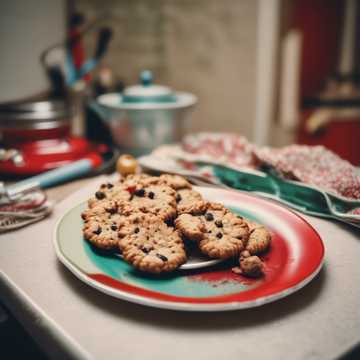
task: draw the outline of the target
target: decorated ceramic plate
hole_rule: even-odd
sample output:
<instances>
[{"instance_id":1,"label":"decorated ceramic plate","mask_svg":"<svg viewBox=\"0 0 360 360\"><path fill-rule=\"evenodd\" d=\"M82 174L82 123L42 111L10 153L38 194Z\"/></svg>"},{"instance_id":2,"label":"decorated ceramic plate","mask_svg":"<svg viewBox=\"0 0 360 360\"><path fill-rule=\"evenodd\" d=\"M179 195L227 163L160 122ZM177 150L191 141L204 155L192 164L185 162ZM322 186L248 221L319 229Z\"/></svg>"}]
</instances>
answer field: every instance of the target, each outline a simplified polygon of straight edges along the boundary
<instances>
[{"instance_id":1,"label":"decorated ceramic plate","mask_svg":"<svg viewBox=\"0 0 360 360\"><path fill-rule=\"evenodd\" d=\"M81 212L86 208L86 203L79 204L63 215L56 226L54 238L56 253L60 261L76 276L87 284L109 295L125 300L154 307L190 311L219 311L241 309L259 306L282 298L300 289L310 282L321 269L324 258L324 245L318 233L302 218L288 209L270 201L238 191L202 187L196 188L208 201L220 202L236 213L263 224L272 232L272 244L270 249L262 258L265 263L265 276L259 279L249 279L232 272L231 268L234 264L229 262L201 264L209 260L198 258L191 262L201 266L193 266L165 275L146 275L136 270L118 256L100 253L93 249L83 238Z\"/></svg>"}]
</instances>

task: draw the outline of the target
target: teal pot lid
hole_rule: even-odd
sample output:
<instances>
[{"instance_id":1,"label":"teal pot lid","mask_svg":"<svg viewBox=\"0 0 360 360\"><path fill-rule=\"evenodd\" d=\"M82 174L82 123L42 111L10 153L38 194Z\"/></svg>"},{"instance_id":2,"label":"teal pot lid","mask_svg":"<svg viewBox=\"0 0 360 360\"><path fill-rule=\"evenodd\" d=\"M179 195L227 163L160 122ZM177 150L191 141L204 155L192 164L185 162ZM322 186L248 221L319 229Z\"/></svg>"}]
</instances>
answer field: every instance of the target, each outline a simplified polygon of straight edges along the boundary
<instances>
[{"instance_id":1,"label":"teal pot lid","mask_svg":"<svg viewBox=\"0 0 360 360\"><path fill-rule=\"evenodd\" d=\"M176 98L175 94L169 87L158 85L153 84L153 76L152 72L148 70L145 70L140 73L140 84L128 87L124 91L122 99L123 102L128 104L133 103L139 104L140 103L171 103L176 102Z\"/></svg>"},{"instance_id":2,"label":"teal pot lid","mask_svg":"<svg viewBox=\"0 0 360 360\"><path fill-rule=\"evenodd\" d=\"M173 91L168 87L159 85L155 85L152 83L153 79L151 71L143 71L140 76L141 84L131 86L126 88L123 94L117 93L109 93L98 96L94 103L110 111L133 110L178 110L190 108L196 104L198 99L195 95L190 93Z\"/></svg>"}]
</instances>

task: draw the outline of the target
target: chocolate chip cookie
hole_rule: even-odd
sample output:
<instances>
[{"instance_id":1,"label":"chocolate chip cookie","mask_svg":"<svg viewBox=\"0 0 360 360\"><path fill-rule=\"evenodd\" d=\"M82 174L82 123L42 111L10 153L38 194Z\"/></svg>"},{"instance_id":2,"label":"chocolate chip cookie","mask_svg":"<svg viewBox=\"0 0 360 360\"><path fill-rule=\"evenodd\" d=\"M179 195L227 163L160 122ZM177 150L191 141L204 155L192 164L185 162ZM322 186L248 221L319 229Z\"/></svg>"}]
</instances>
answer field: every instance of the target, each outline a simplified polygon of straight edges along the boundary
<instances>
[{"instance_id":1,"label":"chocolate chip cookie","mask_svg":"<svg viewBox=\"0 0 360 360\"><path fill-rule=\"evenodd\" d=\"M88 200L88 204L89 208L96 207L99 203L104 202L111 200L130 200L130 194L127 190L125 185L121 182L114 182L116 183L106 182L108 183L103 183L95 193L93 197Z\"/></svg>"},{"instance_id":2,"label":"chocolate chip cookie","mask_svg":"<svg viewBox=\"0 0 360 360\"><path fill-rule=\"evenodd\" d=\"M82 215L84 222L83 230L84 238L97 247L101 249L109 250L118 248L119 235L118 233L119 229L126 218L124 215L118 212L118 208L116 202L112 201L106 201L83 212Z\"/></svg>"},{"instance_id":3,"label":"chocolate chip cookie","mask_svg":"<svg viewBox=\"0 0 360 360\"><path fill-rule=\"evenodd\" d=\"M166 185L152 185L144 186L141 184L132 190L130 199L128 200L132 207L145 213L150 213L156 215L164 221L172 220L176 215L176 193L173 189Z\"/></svg>"},{"instance_id":4,"label":"chocolate chip cookie","mask_svg":"<svg viewBox=\"0 0 360 360\"><path fill-rule=\"evenodd\" d=\"M186 189L191 189L191 185L184 177L177 175L163 174L159 176L160 181L161 181L175 190Z\"/></svg>"},{"instance_id":5,"label":"chocolate chip cookie","mask_svg":"<svg viewBox=\"0 0 360 360\"><path fill-rule=\"evenodd\" d=\"M120 233L122 237L119 242L119 246L122 252L123 258L133 266L142 271L153 273L169 272L174 270L187 261L183 242L177 230L168 226L159 218L151 214L138 213L130 216L122 227Z\"/></svg>"},{"instance_id":6,"label":"chocolate chip cookie","mask_svg":"<svg viewBox=\"0 0 360 360\"><path fill-rule=\"evenodd\" d=\"M130 200L131 196L131 192L137 188L141 187L143 182L151 178L149 175L143 174L132 174L121 178L117 181L113 182L107 182L100 185L99 189L95 192L94 196L89 199L88 204L90 208L95 206L101 202L111 200L123 201Z\"/></svg>"},{"instance_id":7,"label":"chocolate chip cookie","mask_svg":"<svg viewBox=\"0 0 360 360\"><path fill-rule=\"evenodd\" d=\"M163 174L158 177L156 176L149 176L141 181L141 182L144 186L153 185L166 185L174 189L174 190L178 190L188 188L186 189L191 189L191 185L184 177L177 175L165 174Z\"/></svg>"},{"instance_id":8,"label":"chocolate chip cookie","mask_svg":"<svg viewBox=\"0 0 360 360\"><path fill-rule=\"evenodd\" d=\"M225 259L238 256L244 248L248 238L249 228L245 221L231 212L222 205L215 203L209 203L205 214L198 216L193 216L186 214L188 216L180 215L175 221L176 227L184 237L198 241L199 247L203 253L212 258L220 258Z\"/></svg>"}]
</instances>

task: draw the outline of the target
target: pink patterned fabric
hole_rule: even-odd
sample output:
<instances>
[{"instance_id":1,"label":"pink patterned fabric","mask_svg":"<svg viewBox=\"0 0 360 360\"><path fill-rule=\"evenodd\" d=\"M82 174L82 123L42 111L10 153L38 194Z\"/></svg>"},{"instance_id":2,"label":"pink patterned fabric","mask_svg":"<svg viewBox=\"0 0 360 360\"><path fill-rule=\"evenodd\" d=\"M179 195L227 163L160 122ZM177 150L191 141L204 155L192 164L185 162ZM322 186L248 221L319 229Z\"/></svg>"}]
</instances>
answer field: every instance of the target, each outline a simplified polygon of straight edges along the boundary
<instances>
[{"instance_id":1,"label":"pink patterned fabric","mask_svg":"<svg viewBox=\"0 0 360 360\"><path fill-rule=\"evenodd\" d=\"M257 161L253 151L254 147L245 137L236 134L220 133L200 133L198 134L186 136L183 140L182 144L183 150L196 155L204 155L212 159L237 166L243 166L255 168L257 164Z\"/></svg>"},{"instance_id":2,"label":"pink patterned fabric","mask_svg":"<svg viewBox=\"0 0 360 360\"><path fill-rule=\"evenodd\" d=\"M322 146L310 146L292 145L280 149L266 148L262 148L255 150L257 156L261 162L270 165L286 178L292 178L308 184L314 185L333 193L349 198L360 199L360 175L358 170L352 165L329 150Z\"/></svg>"}]
</instances>

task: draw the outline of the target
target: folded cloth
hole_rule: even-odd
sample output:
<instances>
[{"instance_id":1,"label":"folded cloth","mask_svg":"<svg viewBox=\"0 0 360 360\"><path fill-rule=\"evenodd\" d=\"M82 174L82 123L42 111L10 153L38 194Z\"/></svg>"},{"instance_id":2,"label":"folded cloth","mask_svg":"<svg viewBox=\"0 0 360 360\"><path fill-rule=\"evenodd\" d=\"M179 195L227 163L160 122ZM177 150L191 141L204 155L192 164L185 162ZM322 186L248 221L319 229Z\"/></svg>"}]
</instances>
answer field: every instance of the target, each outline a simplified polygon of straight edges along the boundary
<instances>
[{"instance_id":1,"label":"folded cloth","mask_svg":"<svg viewBox=\"0 0 360 360\"><path fill-rule=\"evenodd\" d=\"M225 163L241 167L248 167L255 168L257 165L257 159L254 153L254 146L244 137L236 134L224 133L213 133L204 132L191 135L189 135L184 138L182 142L182 146L183 150L192 154L206 156L217 161L221 161Z\"/></svg>"},{"instance_id":2,"label":"folded cloth","mask_svg":"<svg viewBox=\"0 0 360 360\"><path fill-rule=\"evenodd\" d=\"M236 134L220 133L210 133L204 132L187 136L182 140L182 147L183 151L222 162L226 165L234 165L240 167L250 167L255 168L262 164L266 164L272 167L282 176L287 179L295 179L310 185L316 186L328 192L348 198L355 199L360 199L360 173L358 169L347 161L342 159L331 151L322 146L292 145L278 149L269 147L258 147L250 142L244 137Z\"/></svg>"},{"instance_id":3,"label":"folded cloth","mask_svg":"<svg viewBox=\"0 0 360 360\"><path fill-rule=\"evenodd\" d=\"M360 199L360 174L358 169L329 150L322 146L314 146L292 145L283 148L277 149L267 147L255 149L254 151L260 162L267 164L274 168L280 174L288 179L295 179L308 184L316 186L331 193L353 199Z\"/></svg>"}]
</instances>

